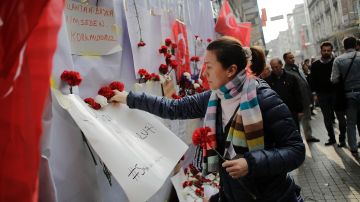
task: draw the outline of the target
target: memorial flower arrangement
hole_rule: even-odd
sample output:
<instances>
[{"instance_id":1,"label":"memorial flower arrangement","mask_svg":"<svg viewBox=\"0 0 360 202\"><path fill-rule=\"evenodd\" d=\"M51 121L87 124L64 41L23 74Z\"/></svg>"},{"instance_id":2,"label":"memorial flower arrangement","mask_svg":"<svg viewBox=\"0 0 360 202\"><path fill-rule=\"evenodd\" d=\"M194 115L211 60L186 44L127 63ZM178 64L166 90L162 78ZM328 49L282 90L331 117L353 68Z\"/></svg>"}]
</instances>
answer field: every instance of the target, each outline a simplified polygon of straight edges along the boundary
<instances>
[{"instance_id":1,"label":"memorial flower arrangement","mask_svg":"<svg viewBox=\"0 0 360 202\"><path fill-rule=\"evenodd\" d=\"M179 82L179 94L182 98L183 97L190 95L193 95L197 93L200 93L206 90L202 85L202 80L195 75L195 76L192 75L188 72L184 72Z\"/></svg>"},{"instance_id":2,"label":"memorial flower arrangement","mask_svg":"<svg viewBox=\"0 0 360 202\"><path fill-rule=\"evenodd\" d=\"M216 193L220 187L219 182L220 178L218 173L216 174L212 174L212 173L205 176L191 164L181 172L185 172L184 173L185 178L184 179L181 183L182 192L181 193L183 197L186 201L192 201L190 202L197 201L202 202L205 195L206 188L207 189L211 189L212 193Z\"/></svg>"},{"instance_id":3,"label":"memorial flower arrangement","mask_svg":"<svg viewBox=\"0 0 360 202\"><path fill-rule=\"evenodd\" d=\"M124 84L120 82L116 81L111 83L107 86L101 88L98 93L99 95L94 99L90 97L84 99L84 102L88 104L92 109L98 110L102 107L106 105L107 105L107 99L109 99L116 94L112 91L115 90L124 91ZM70 71L66 70L64 71L63 71L60 77L62 81L66 82L69 86L70 92L71 95L73 93L72 88L81 84L82 78L79 72L75 71ZM83 141L86 145L91 155L94 162L95 166L97 166L97 162L94 154L93 153L89 143L83 132L81 131ZM111 173L108 169L106 165L99 159L100 163L103 167L103 171L109 182L110 186L112 185L111 178Z\"/></svg>"},{"instance_id":4,"label":"memorial flower arrangement","mask_svg":"<svg viewBox=\"0 0 360 202\"><path fill-rule=\"evenodd\" d=\"M124 85L123 83L118 81L115 81L106 86L101 87L98 91L98 95L94 99L90 97L84 99L85 102L92 108L96 110L98 110L107 105L108 104L108 100L115 95L115 92L112 90L117 90L121 92L123 91L125 86Z\"/></svg>"},{"instance_id":5,"label":"memorial flower arrangement","mask_svg":"<svg viewBox=\"0 0 360 202\"><path fill-rule=\"evenodd\" d=\"M160 78L161 83L163 83L167 80L171 80L170 75L171 72L176 70L178 66L178 64L175 58L174 59L175 54L175 50L177 47L178 46L174 43L172 41L170 38L166 38L164 42L165 45L162 45L158 50L158 52L164 56L165 62L166 63L160 64L159 68Z\"/></svg>"}]
</instances>

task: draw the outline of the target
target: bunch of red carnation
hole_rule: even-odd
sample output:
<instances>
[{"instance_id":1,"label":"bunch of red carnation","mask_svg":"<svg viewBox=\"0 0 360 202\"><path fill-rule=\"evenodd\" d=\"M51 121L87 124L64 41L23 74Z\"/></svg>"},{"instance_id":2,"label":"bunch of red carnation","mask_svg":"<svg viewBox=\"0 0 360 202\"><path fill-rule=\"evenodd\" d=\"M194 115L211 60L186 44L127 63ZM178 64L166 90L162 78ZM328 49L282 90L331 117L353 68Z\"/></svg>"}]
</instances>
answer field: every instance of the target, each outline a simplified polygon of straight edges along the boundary
<instances>
[{"instance_id":1,"label":"bunch of red carnation","mask_svg":"<svg viewBox=\"0 0 360 202\"><path fill-rule=\"evenodd\" d=\"M82 79L82 78L79 72L73 71L69 71L65 70L61 75L61 80L66 82L69 86L77 86L81 83Z\"/></svg>"},{"instance_id":2,"label":"bunch of red carnation","mask_svg":"<svg viewBox=\"0 0 360 202\"><path fill-rule=\"evenodd\" d=\"M178 66L178 64L176 60L171 58L173 57L171 56L175 55L175 48L177 48L177 46L175 43L174 44L170 38L166 38L165 41L165 45L162 45L159 49L159 53L164 55L165 60L166 64L161 64L159 68L160 75L161 74L166 75L170 74L172 70L176 70L176 69ZM169 67L171 68L169 72Z\"/></svg>"},{"instance_id":3,"label":"bunch of red carnation","mask_svg":"<svg viewBox=\"0 0 360 202\"><path fill-rule=\"evenodd\" d=\"M194 145L198 145L204 148L206 144L209 140L208 141L207 134L212 130L208 127L199 127L201 128L197 128L193 133L192 137L192 141Z\"/></svg>"},{"instance_id":4,"label":"bunch of red carnation","mask_svg":"<svg viewBox=\"0 0 360 202\"><path fill-rule=\"evenodd\" d=\"M60 77L62 81L65 81L70 87L70 92L72 95L72 88L73 86L77 86L81 83L82 79L82 78L79 72L75 71L70 71L64 70Z\"/></svg>"},{"instance_id":5,"label":"bunch of red carnation","mask_svg":"<svg viewBox=\"0 0 360 202\"><path fill-rule=\"evenodd\" d=\"M123 83L118 81L113 81L115 82L111 82L108 86L104 86L99 89L98 92L98 96L95 97L95 101L94 99L89 97L83 100L91 107L96 110L100 109L103 106L107 104L106 102L105 104L102 102L105 102L113 97L115 94L114 90L117 90L121 92L124 91L124 87L125 87Z\"/></svg>"}]
</instances>

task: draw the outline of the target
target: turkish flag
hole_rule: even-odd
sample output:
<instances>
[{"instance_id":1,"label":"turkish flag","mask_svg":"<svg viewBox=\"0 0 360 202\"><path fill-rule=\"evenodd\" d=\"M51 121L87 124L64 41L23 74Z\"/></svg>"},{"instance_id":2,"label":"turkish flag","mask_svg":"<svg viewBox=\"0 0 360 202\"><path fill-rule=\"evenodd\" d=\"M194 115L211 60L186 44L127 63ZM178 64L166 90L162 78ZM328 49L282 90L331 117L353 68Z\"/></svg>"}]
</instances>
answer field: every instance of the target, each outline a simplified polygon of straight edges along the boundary
<instances>
[{"instance_id":1,"label":"turkish flag","mask_svg":"<svg viewBox=\"0 0 360 202\"><path fill-rule=\"evenodd\" d=\"M237 24L236 20L232 12L229 4L227 0L225 0L220 10L218 18L216 22L215 29L216 32L223 34L227 34L230 32L232 32L236 30Z\"/></svg>"},{"instance_id":2,"label":"turkish flag","mask_svg":"<svg viewBox=\"0 0 360 202\"><path fill-rule=\"evenodd\" d=\"M172 31L174 36L175 42L177 45L177 49L175 49L175 56L178 63L178 66L176 70L177 80L179 82L184 72L189 72L190 74L190 61L188 43L186 28L186 25L178 20L177 20L173 23L172 27Z\"/></svg>"},{"instance_id":3,"label":"turkish flag","mask_svg":"<svg viewBox=\"0 0 360 202\"><path fill-rule=\"evenodd\" d=\"M1 52L1 58L6 57L6 63L3 63L0 69L1 73L0 110L0 129L1 133L0 140L0 201L12 201L21 202L38 201L38 180L40 153L40 138L42 130L41 121L44 106L49 90L49 81L52 64L52 58L57 45L57 34L61 25L63 8L64 4L63 0L36 1L20 0L16 1L7 0L1 3L0 14L1 19L8 30L3 30L4 28L0 26L0 50L5 50L5 52ZM11 54L6 53L11 49Z\"/></svg>"},{"instance_id":4,"label":"turkish flag","mask_svg":"<svg viewBox=\"0 0 360 202\"><path fill-rule=\"evenodd\" d=\"M251 38L251 32L252 26L251 22L243 22L239 24L238 23L237 33L238 33L236 38L237 38L241 41L242 45L248 47L250 46Z\"/></svg>"},{"instance_id":5,"label":"turkish flag","mask_svg":"<svg viewBox=\"0 0 360 202\"><path fill-rule=\"evenodd\" d=\"M249 22L245 22L238 24L231 10L229 3L225 0L220 10L219 14L215 27L215 31L219 33L227 36L231 36L237 39L241 42L243 46L250 46L251 28L251 23Z\"/></svg>"}]
</instances>

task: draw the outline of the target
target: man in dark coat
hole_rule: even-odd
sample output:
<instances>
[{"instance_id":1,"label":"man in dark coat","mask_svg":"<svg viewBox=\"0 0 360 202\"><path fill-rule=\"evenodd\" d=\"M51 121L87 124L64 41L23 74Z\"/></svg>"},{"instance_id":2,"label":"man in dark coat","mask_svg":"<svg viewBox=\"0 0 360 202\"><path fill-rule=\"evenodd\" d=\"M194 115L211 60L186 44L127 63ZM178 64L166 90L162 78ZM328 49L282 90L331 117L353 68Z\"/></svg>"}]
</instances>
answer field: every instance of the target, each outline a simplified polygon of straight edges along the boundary
<instances>
[{"instance_id":1,"label":"man in dark coat","mask_svg":"<svg viewBox=\"0 0 360 202\"><path fill-rule=\"evenodd\" d=\"M298 117L302 115L303 111L303 107L301 97L300 89L296 80L296 77L288 73L283 69L283 65L282 61L278 58L273 58L270 62L270 64L272 71L269 77L265 79L270 86L281 98L288 107L300 131L299 125L299 121Z\"/></svg>"},{"instance_id":2,"label":"man in dark coat","mask_svg":"<svg viewBox=\"0 0 360 202\"><path fill-rule=\"evenodd\" d=\"M284 62L285 60L285 65L284 69L286 70L288 74L295 76L299 86L302 100L303 108L304 115L300 118L304 134L305 137L308 142L319 142L319 139L316 138L312 136L312 130L310 122L311 118L312 93L311 92L310 87L308 83L304 74L295 63L294 55L290 52L288 52L283 55Z\"/></svg>"},{"instance_id":3,"label":"man in dark coat","mask_svg":"<svg viewBox=\"0 0 360 202\"><path fill-rule=\"evenodd\" d=\"M335 135L333 125L333 119L332 117L335 112L339 122L340 135L339 138L339 147L345 146L346 122L344 109L336 108L335 104L336 94L336 87L330 80L334 57L332 56L333 46L330 42L327 41L322 43L320 47L321 51L321 58L313 63L311 67L312 72L310 76L311 78L311 85L312 91L316 93L318 98L319 103L324 119L324 123L328 133L329 139L325 144L327 146L336 143Z\"/></svg>"}]
</instances>

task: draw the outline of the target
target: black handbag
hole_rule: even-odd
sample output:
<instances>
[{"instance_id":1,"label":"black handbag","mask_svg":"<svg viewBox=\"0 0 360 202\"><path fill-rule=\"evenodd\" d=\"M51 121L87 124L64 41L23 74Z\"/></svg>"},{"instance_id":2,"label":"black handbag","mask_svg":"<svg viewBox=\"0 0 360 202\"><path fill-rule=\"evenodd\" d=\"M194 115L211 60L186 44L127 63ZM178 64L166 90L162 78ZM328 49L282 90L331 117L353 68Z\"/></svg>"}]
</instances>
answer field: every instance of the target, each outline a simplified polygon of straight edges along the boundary
<instances>
[{"instance_id":1,"label":"black handbag","mask_svg":"<svg viewBox=\"0 0 360 202\"><path fill-rule=\"evenodd\" d=\"M339 81L336 85L336 92L335 107L333 107L337 110L345 110L347 106L347 101L345 89L345 82L350 70L357 55L357 54L356 50L355 53L344 77L340 76Z\"/></svg>"}]
</instances>

